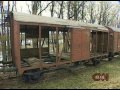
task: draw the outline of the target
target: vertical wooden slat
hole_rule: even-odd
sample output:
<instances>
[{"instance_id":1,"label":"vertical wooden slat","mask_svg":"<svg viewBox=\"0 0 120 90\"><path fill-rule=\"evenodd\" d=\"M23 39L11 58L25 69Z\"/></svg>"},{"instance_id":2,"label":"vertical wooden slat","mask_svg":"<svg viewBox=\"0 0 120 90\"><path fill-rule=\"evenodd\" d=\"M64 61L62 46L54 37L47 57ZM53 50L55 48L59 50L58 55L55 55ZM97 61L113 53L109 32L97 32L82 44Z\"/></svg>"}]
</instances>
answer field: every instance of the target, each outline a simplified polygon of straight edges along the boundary
<instances>
[{"instance_id":1,"label":"vertical wooden slat","mask_svg":"<svg viewBox=\"0 0 120 90\"><path fill-rule=\"evenodd\" d=\"M78 28L74 28L72 32L72 53L71 51L72 55L72 63L73 61L77 61L81 60L82 54L81 49L82 51L82 43L81 45L82 41L81 37L82 38L81 34L83 32Z\"/></svg>"},{"instance_id":2,"label":"vertical wooden slat","mask_svg":"<svg viewBox=\"0 0 120 90\"><path fill-rule=\"evenodd\" d=\"M14 58L16 66L16 67L18 70L19 74L22 74L21 62L20 49L20 24L18 22L14 21L13 22L13 26L14 24L13 31L13 36L14 34L13 41L13 46L14 50L13 53L14 51L13 55L14 53Z\"/></svg>"},{"instance_id":3,"label":"vertical wooden slat","mask_svg":"<svg viewBox=\"0 0 120 90\"><path fill-rule=\"evenodd\" d=\"M116 51L118 52L118 33L116 35L117 39L116 37L117 42L116 40L117 45L116 49L117 49Z\"/></svg>"},{"instance_id":4,"label":"vertical wooden slat","mask_svg":"<svg viewBox=\"0 0 120 90\"><path fill-rule=\"evenodd\" d=\"M58 36L59 32L58 31L58 27L56 27L56 63L58 63L58 57L59 49Z\"/></svg>"},{"instance_id":5,"label":"vertical wooden slat","mask_svg":"<svg viewBox=\"0 0 120 90\"><path fill-rule=\"evenodd\" d=\"M40 65L42 65L42 61L41 60L42 60L42 55L41 55L41 26L39 25L39 59L40 59ZM42 67L42 66L41 67Z\"/></svg>"},{"instance_id":6,"label":"vertical wooden slat","mask_svg":"<svg viewBox=\"0 0 120 90\"><path fill-rule=\"evenodd\" d=\"M14 63L14 50L13 37L14 39L13 30L13 18L10 14L10 38L11 50L11 55L12 57L11 58Z\"/></svg>"},{"instance_id":7,"label":"vertical wooden slat","mask_svg":"<svg viewBox=\"0 0 120 90\"><path fill-rule=\"evenodd\" d=\"M90 36L90 43L89 41L90 47L90 54L91 54L93 49L92 48L92 34L90 30L89 34L90 32L89 38Z\"/></svg>"},{"instance_id":8,"label":"vertical wooden slat","mask_svg":"<svg viewBox=\"0 0 120 90\"><path fill-rule=\"evenodd\" d=\"M26 32L25 35L25 48L27 48L26 45ZM25 30L27 30L27 26L25 26Z\"/></svg>"},{"instance_id":9,"label":"vertical wooden slat","mask_svg":"<svg viewBox=\"0 0 120 90\"><path fill-rule=\"evenodd\" d=\"M83 49L83 43L82 45L84 37L83 36L84 32L83 34L83 30L79 30L80 34L79 33L80 37L79 46L81 56L80 60L81 60L83 56L83 51L82 53Z\"/></svg>"},{"instance_id":10,"label":"vertical wooden slat","mask_svg":"<svg viewBox=\"0 0 120 90\"><path fill-rule=\"evenodd\" d=\"M49 40L50 36L49 38L49 30L48 32L48 53L50 53L50 49Z\"/></svg>"},{"instance_id":11,"label":"vertical wooden slat","mask_svg":"<svg viewBox=\"0 0 120 90\"><path fill-rule=\"evenodd\" d=\"M63 46L65 46L65 35L65 31L63 31ZM64 48L64 53L65 51L65 47Z\"/></svg>"},{"instance_id":12,"label":"vertical wooden slat","mask_svg":"<svg viewBox=\"0 0 120 90\"><path fill-rule=\"evenodd\" d=\"M109 45L109 39L110 41L109 36L110 33L108 31L108 38L107 49L107 53L108 53L110 48Z\"/></svg>"},{"instance_id":13,"label":"vertical wooden slat","mask_svg":"<svg viewBox=\"0 0 120 90\"><path fill-rule=\"evenodd\" d=\"M98 43L97 45L98 41L98 34L96 30L96 47L95 54L97 54L97 48L98 46L97 47Z\"/></svg>"},{"instance_id":14,"label":"vertical wooden slat","mask_svg":"<svg viewBox=\"0 0 120 90\"><path fill-rule=\"evenodd\" d=\"M72 55L73 50L72 46L73 48L73 42L72 44L73 40L73 29L72 28L68 29L71 31L70 34L71 35L70 38L70 55L71 62L72 64L72 59L73 53Z\"/></svg>"},{"instance_id":15,"label":"vertical wooden slat","mask_svg":"<svg viewBox=\"0 0 120 90\"><path fill-rule=\"evenodd\" d=\"M102 52L103 54L104 44L104 32L101 33L103 33L102 36Z\"/></svg>"}]
</instances>

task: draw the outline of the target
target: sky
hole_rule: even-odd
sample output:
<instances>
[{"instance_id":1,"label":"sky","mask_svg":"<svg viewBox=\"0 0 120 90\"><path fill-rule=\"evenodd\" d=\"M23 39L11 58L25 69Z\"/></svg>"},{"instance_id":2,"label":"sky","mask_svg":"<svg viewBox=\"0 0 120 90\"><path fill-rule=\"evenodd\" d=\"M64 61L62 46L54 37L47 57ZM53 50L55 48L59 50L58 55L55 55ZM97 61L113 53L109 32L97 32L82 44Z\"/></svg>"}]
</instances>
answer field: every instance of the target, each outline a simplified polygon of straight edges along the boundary
<instances>
[{"instance_id":1,"label":"sky","mask_svg":"<svg viewBox=\"0 0 120 90\"><path fill-rule=\"evenodd\" d=\"M29 14L29 10L28 10L28 7L27 4L31 6L31 1L16 1L16 6L17 6L17 12L28 13ZM49 13L45 11L43 12L43 16L50 16L50 13ZM4 5L6 8L8 1L4 1ZM50 3L47 1L45 2L43 6L46 6L47 3ZM12 5L12 1L10 1L11 6ZM46 2L48 2L46 3Z\"/></svg>"},{"instance_id":2,"label":"sky","mask_svg":"<svg viewBox=\"0 0 120 90\"><path fill-rule=\"evenodd\" d=\"M18 12L28 13L29 14L28 6L25 4L29 4L30 6L31 2L32 1L16 1L17 11ZM50 16L50 13L48 11L44 11L42 15L45 16ZM118 1L112 1L110 2L114 5L120 4L120 2ZM9 1L4 1L4 5L7 5L7 2ZM47 0L44 4L43 2L44 6L43 4L44 7L47 1L48 2ZM12 4L12 1L9 2Z\"/></svg>"}]
</instances>

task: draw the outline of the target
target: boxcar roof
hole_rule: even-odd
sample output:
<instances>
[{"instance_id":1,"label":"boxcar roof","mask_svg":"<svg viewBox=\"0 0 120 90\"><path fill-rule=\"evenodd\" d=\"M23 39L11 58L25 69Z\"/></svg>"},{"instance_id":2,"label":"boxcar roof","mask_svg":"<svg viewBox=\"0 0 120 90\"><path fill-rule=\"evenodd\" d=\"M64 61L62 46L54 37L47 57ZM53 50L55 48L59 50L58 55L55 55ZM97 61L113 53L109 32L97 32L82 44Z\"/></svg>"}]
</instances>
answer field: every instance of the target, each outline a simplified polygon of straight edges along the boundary
<instances>
[{"instance_id":1,"label":"boxcar roof","mask_svg":"<svg viewBox=\"0 0 120 90\"><path fill-rule=\"evenodd\" d=\"M88 27L95 30L99 29L99 30L103 31L107 31L109 30L105 27L101 25L87 23L79 22L81 21L68 20L64 19L54 18L44 16L40 16L31 14L21 13L17 12L13 12L13 16L14 20L22 22L29 22L36 23L51 24L62 25L69 26L74 28L75 27Z\"/></svg>"},{"instance_id":2,"label":"boxcar roof","mask_svg":"<svg viewBox=\"0 0 120 90\"><path fill-rule=\"evenodd\" d=\"M109 25L109 29L110 28L114 31L116 32L120 32L120 28L111 27Z\"/></svg>"}]
</instances>

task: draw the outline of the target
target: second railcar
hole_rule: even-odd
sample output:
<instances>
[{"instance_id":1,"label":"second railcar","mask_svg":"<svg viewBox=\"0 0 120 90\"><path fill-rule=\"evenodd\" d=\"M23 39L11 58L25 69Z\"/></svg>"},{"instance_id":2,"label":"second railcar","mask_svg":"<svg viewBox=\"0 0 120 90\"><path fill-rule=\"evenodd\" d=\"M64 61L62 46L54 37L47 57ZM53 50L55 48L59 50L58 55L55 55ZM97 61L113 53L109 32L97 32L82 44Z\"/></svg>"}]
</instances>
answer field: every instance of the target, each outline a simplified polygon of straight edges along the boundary
<instances>
[{"instance_id":1,"label":"second railcar","mask_svg":"<svg viewBox=\"0 0 120 90\"><path fill-rule=\"evenodd\" d=\"M109 47L108 45L109 49L109 53L112 58L113 56L120 53L120 29L118 28L107 26L106 27L108 28L109 32Z\"/></svg>"}]
</instances>

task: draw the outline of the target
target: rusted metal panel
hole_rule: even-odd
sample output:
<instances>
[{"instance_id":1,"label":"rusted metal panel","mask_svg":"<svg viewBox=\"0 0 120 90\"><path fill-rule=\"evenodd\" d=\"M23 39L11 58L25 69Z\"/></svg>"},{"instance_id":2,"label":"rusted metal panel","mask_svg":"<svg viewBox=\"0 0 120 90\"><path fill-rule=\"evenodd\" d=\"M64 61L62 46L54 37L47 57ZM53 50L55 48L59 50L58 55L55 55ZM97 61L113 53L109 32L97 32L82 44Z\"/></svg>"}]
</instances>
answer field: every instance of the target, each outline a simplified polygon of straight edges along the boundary
<instances>
[{"instance_id":1,"label":"rusted metal panel","mask_svg":"<svg viewBox=\"0 0 120 90\"><path fill-rule=\"evenodd\" d=\"M90 55L90 31L88 30L82 30L82 59L84 60L87 59L85 60L89 59Z\"/></svg>"},{"instance_id":2,"label":"rusted metal panel","mask_svg":"<svg viewBox=\"0 0 120 90\"><path fill-rule=\"evenodd\" d=\"M20 36L19 38L20 34L20 33L19 29L20 31L19 27L19 23L14 20L13 23L14 27L13 25L13 32L12 30L13 36L13 40L12 44L13 42L13 47L11 48L15 48L13 50L14 57L13 55L14 59L13 57L14 60L19 73L20 75L21 73L21 64L20 51Z\"/></svg>"},{"instance_id":3,"label":"rusted metal panel","mask_svg":"<svg viewBox=\"0 0 120 90\"><path fill-rule=\"evenodd\" d=\"M72 34L72 51L71 49L72 53L72 61L74 61L79 60L77 61L81 60L81 56L82 58L81 53L81 41L80 43L81 39L81 33L80 29L73 29Z\"/></svg>"},{"instance_id":4,"label":"rusted metal panel","mask_svg":"<svg viewBox=\"0 0 120 90\"><path fill-rule=\"evenodd\" d=\"M90 58L90 39L89 41L90 37L90 32L89 31L84 29L77 28L73 30L72 33L72 61L77 61L86 60Z\"/></svg>"},{"instance_id":5,"label":"rusted metal panel","mask_svg":"<svg viewBox=\"0 0 120 90\"><path fill-rule=\"evenodd\" d=\"M56 65L57 67L59 62L58 59L59 61L58 57L59 51L59 47L58 36L59 34L58 27L56 27L56 42L57 40L56 47Z\"/></svg>"},{"instance_id":6,"label":"rusted metal panel","mask_svg":"<svg viewBox=\"0 0 120 90\"><path fill-rule=\"evenodd\" d=\"M120 32L118 32L118 51L120 51Z\"/></svg>"},{"instance_id":7,"label":"rusted metal panel","mask_svg":"<svg viewBox=\"0 0 120 90\"><path fill-rule=\"evenodd\" d=\"M116 32L117 38L117 52L119 52L120 50L120 32Z\"/></svg>"},{"instance_id":8,"label":"rusted metal panel","mask_svg":"<svg viewBox=\"0 0 120 90\"><path fill-rule=\"evenodd\" d=\"M109 41L108 38L108 33L104 33L104 43L103 48L103 52L108 52L108 44L109 46L108 41Z\"/></svg>"},{"instance_id":9,"label":"rusted metal panel","mask_svg":"<svg viewBox=\"0 0 120 90\"><path fill-rule=\"evenodd\" d=\"M114 30L109 27L107 27L109 31L109 43L108 48L108 52L114 52L115 51L114 48Z\"/></svg>"},{"instance_id":10,"label":"rusted metal panel","mask_svg":"<svg viewBox=\"0 0 120 90\"><path fill-rule=\"evenodd\" d=\"M119 37L120 39L120 34L119 29L110 27L106 27L109 29L109 51L115 52L119 52L120 50L120 40Z\"/></svg>"},{"instance_id":11,"label":"rusted metal panel","mask_svg":"<svg viewBox=\"0 0 120 90\"><path fill-rule=\"evenodd\" d=\"M39 24L39 53L40 65L41 70L43 66L42 61L42 52L40 52L45 50L43 48L42 50L41 43L41 35L42 37L41 32L42 32L41 29L42 28ZM49 49L50 48L47 48L47 52Z\"/></svg>"},{"instance_id":12,"label":"rusted metal panel","mask_svg":"<svg viewBox=\"0 0 120 90\"><path fill-rule=\"evenodd\" d=\"M114 32L114 52L118 52L118 33L116 32Z\"/></svg>"},{"instance_id":13,"label":"rusted metal panel","mask_svg":"<svg viewBox=\"0 0 120 90\"><path fill-rule=\"evenodd\" d=\"M10 23L11 25L10 29L10 33L11 45L11 53L13 62L15 62L14 59L14 49L13 45L14 47L13 40L14 36L13 31L13 21L12 18Z\"/></svg>"}]
</instances>

